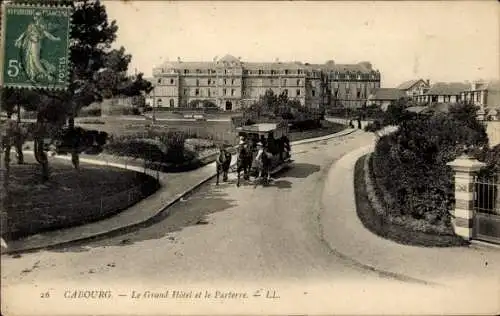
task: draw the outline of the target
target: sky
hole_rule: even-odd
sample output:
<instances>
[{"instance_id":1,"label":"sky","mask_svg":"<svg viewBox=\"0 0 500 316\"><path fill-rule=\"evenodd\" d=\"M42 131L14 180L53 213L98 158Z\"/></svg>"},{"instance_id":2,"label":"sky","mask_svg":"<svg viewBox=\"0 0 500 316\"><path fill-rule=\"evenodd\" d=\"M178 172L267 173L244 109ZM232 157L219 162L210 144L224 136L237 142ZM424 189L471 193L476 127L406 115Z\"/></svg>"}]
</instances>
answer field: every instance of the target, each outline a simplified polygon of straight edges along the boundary
<instances>
[{"instance_id":1,"label":"sky","mask_svg":"<svg viewBox=\"0 0 500 316\"><path fill-rule=\"evenodd\" d=\"M365 1L278 2L262 1L249 2L231 1L125 1L110 0L104 1L109 19L116 19L119 29L114 47L123 46L133 57L128 71L143 72L147 77L151 76L153 67L165 61L176 61L179 56L184 61L212 61L215 56L221 57L228 53L245 61L299 61L320 64L333 59L338 65L368 61L382 73L382 87L393 87L404 81L418 78L429 79L433 82L442 81L471 81L481 79L498 79L500 75L500 7L496 1L403 1L399 2Z\"/></svg>"}]
</instances>

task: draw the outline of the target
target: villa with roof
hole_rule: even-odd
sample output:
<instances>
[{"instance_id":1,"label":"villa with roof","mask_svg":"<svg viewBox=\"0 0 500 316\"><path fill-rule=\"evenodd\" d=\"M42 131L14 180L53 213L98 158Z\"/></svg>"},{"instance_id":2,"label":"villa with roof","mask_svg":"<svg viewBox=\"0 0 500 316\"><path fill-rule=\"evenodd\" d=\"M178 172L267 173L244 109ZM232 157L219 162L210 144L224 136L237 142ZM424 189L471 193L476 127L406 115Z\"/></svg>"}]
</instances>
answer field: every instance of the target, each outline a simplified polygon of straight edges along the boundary
<instances>
[{"instance_id":1,"label":"villa with roof","mask_svg":"<svg viewBox=\"0 0 500 316\"><path fill-rule=\"evenodd\" d=\"M245 62L231 55L227 55L220 59L214 58L213 62L186 62L179 59L175 62L166 62L159 66L153 68L153 77L152 82L155 88L152 93L152 105L156 107L188 107L193 100L209 101L215 104L221 109L231 111L250 105L259 99L269 88L276 94L286 93L289 98L297 100L304 106L316 108L332 106L362 107L373 90L380 87L380 72L372 67L371 63L365 62L354 64L337 64L333 61L329 61L323 64L313 64L298 62Z\"/></svg>"},{"instance_id":2,"label":"villa with roof","mask_svg":"<svg viewBox=\"0 0 500 316\"><path fill-rule=\"evenodd\" d=\"M413 98L411 99L418 97L416 96L424 95L429 90L430 86L430 80L417 79L415 80L411 80L404 82L395 88L402 91L403 91L406 97Z\"/></svg>"}]
</instances>

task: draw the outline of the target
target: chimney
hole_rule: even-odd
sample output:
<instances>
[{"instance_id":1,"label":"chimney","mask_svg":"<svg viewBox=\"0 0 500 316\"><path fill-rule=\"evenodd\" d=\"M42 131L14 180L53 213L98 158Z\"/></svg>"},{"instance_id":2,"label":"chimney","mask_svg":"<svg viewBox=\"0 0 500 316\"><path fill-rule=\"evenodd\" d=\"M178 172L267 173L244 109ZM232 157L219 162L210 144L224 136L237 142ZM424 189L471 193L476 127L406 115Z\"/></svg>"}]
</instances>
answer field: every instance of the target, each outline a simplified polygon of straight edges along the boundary
<instances>
[{"instance_id":1,"label":"chimney","mask_svg":"<svg viewBox=\"0 0 500 316\"><path fill-rule=\"evenodd\" d=\"M179 63L182 62L180 57L177 57L177 60Z\"/></svg>"},{"instance_id":2,"label":"chimney","mask_svg":"<svg viewBox=\"0 0 500 316\"><path fill-rule=\"evenodd\" d=\"M428 78L426 81L427 86L430 86L430 81Z\"/></svg>"}]
</instances>

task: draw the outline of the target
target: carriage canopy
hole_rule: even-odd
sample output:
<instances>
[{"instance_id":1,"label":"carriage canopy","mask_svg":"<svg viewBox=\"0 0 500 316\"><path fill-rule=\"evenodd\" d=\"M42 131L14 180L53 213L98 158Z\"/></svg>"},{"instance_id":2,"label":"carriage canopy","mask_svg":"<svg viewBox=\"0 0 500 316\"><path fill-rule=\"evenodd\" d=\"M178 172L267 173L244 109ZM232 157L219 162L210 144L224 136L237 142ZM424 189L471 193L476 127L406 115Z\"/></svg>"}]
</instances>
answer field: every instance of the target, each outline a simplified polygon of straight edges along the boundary
<instances>
[{"instance_id":1,"label":"carriage canopy","mask_svg":"<svg viewBox=\"0 0 500 316\"><path fill-rule=\"evenodd\" d=\"M263 136L267 137L272 135L273 139L279 139L284 136L288 136L288 125L285 121L280 123L262 123L244 126L236 128L238 132L239 136L256 135Z\"/></svg>"}]
</instances>

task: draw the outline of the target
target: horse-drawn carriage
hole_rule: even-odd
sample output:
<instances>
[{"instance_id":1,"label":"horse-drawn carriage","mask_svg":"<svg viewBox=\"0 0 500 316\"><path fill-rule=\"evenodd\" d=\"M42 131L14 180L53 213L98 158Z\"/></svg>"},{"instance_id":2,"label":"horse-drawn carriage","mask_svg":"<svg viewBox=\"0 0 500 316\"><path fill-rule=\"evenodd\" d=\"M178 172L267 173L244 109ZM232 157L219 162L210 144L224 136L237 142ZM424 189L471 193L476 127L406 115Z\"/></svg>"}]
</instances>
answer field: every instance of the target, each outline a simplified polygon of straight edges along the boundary
<instances>
[{"instance_id":1,"label":"horse-drawn carriage","mask_svg":"<svg viewBox=\"0 0 500 316\"><path fill-rule=\"evenodd\" d=\"M238 177L238 184L239 186L240 174L242 170L247 179L251 175L255 177L260 177L266 184L269 176L289 166L292 161L290 151L291 153L290 142L288 136L289 131L287 122L280 123L263 123L244 126L236 128L240 141L238 153L237 169Z\"/></svg>"}]
</instances>

